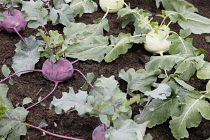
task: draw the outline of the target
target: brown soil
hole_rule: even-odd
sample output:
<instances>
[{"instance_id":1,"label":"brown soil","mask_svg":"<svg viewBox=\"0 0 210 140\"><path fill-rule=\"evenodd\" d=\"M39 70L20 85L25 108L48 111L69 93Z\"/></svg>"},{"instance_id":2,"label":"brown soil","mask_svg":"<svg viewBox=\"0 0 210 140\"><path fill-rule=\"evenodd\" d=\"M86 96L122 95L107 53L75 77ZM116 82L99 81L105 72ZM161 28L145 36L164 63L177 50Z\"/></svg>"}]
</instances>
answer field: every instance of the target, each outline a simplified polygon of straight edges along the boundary
<instances>
[{"instance_id":1,"label":"brown soil","mask_svg":"<svg viewBox=\"0 0 210 140\"><path fill-rule=\"evenodd\" d=\"M64 113L57 115L54 110L49 110L49 104L52 100L52 96L61 97L61 92L68 91L68 87L73 87L74 91L77 92L83 84L85 80L76 71L72 79L59 85L54 94L43 102L47 105L45 107L41 106L35 107L31 109L27 118L28 123L38 126L43 119L47 122L48 126L43 129L49 130L48 131L63 135L75 137L87 140L91 140L91 135L93 130L98 124L98 119L86 115L80 118L75 111ZM107 63L103 62L99 63L90 60L85 62L81 61L74 64L74 68L81 70L85 74L93 72L97 78L101 75L108 76L115 75L116 79L119 80L120 84L125 85L125 84L118 76L119 71L122 69L126 70L130 68L138 69L143 68L145 63L149 60L151 54L145 51L141 45L135 45L124 55L122 55L112 63ZM15 85L9 87L8 97L12 101L14 106L15 105L22 102L25 97L31 97L35 103L40 96L44 97L52 90L54 83L47 81L42 77L41 73L35 72L31 73L25 74L20 77L14 77ZM15 34L11 34L3 32L0 32L0 68L4 63L11 68L12 58L14 56L15 44L21 39ZM196 128L189 129L190 136L188 140L205 140L210 137L210 121L203 120L201 124ZM168 122L147 130L153 136L154 140L172 140L174 139L170 131ZM121 32L127 33L129 32L133 32L133 26L131 25L122 30L121 23L122 19L117 19L117 14L110 14L107 16L111 29L108 35L112 34L112 35L116 36ZM125 0L126 4L130 2L132 8L139 7L151 11L154 15L160 13L160 9L157 9L154 0ZM22 137L21 140L58 140L59 138L47 135L43 137L41 131L32 128L28 128L27 135ZM210 0L204 0L200 1L196 0L188 0L191 2L199 9L198 13L210 19ZM85 14L81 17L76 17L76 22L83 22L89 24L91 24L94 19L103 17L104 13L99 7L98 11L91 14ZM205 49L208 53L210 50L210 44L207 44L204 39L207 34L200 35L192 35L194 47ZM205 80L198 80L195 78L190 81L192 85L200 90L204 90L206 82ZM31 35L36 35L38 29L31 29L27 28L22 34L25 38ZM62 32L63 27L60 25L54 26L49 23L47 26L47 30L54 30L56 29ZM43 57L38 64L37 62L36 68L40 69L45 59ZM170 30L179 31L180 27L177 25L172 25ZM205 59L210 61L210 56ZM1 80L3 77L1 73L0 78ZM54 126L56 122L57 127ZM98 4L98 0L94 0L96 1ZM154 20L159 20L155 18Z\"/></svg>"}]
</instances>

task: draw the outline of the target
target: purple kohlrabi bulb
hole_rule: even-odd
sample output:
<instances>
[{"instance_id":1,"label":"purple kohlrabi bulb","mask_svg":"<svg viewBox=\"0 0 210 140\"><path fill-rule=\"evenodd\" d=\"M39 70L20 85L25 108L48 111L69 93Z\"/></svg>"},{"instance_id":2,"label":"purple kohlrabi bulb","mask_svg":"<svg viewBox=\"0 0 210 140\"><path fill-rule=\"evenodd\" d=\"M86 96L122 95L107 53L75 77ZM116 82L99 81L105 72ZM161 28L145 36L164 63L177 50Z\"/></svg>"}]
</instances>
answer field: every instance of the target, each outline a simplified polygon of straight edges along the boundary
<instances>
[{"instance_id":1,"label":"purple kohlrabi bulb","mask_svg":"<svg viewBox=\"0 0 210 140\"><path fill-rule=\"evenodd\" d=\"M0 27L1 25L2 30L4 30L10 33L12 33L16 32L15 30L19 31L17 32L25 30L26 24L27 26L27 21L25 21L24 16L25 15L18 10L14 9L13 11L9 12L9 10L4 11L3 14L6 18L6 19L0 22Z\"/></svg>"}]
</instances>

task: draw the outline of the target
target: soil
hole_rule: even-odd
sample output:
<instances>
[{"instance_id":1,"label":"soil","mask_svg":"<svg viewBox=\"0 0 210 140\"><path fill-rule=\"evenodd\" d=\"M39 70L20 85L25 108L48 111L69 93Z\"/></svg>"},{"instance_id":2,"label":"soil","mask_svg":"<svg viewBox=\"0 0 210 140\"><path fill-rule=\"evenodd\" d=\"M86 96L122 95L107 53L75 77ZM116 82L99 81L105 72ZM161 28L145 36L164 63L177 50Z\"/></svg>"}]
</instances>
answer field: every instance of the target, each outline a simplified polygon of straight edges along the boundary
<instances>
[{"instance_id":1,"label":"soil","mask_svg":"<svg viewBox=\"0 0 210 140\"><path fill-rule=\"evenodd\" d=\"M53 96L51 96L44 101L47 106L38 106L31 109L27 118L28 123L38 126L43 119L47 122L48 126L43 129L62 135L70 136L87 140L91 140L91 134L95 127L99 125L97 118L91 117L87 115L81 117L77 115L77 112L71 111L57 115L54 110L49 110L49 105L54 95L59 99L61 96L61 92L68 92L69 87L72 87L76 93L84 83L84 78L78 73L76 71L71 80L61 83L53 94ZM126 70L130 68L139 69L144 67L145 63L149 61L151 54L145 51L142 45L137 44L133 46L126 55L122 55L117 59L111 63L107 63L103 62L99 63L90 60L86 61L80 61L74 64L74 68L81 70L85 74L93 72L97 78L103 75L107 77L114 75L120 83L122 90L125 89L126 84L118 76L119 71L122 69ZM44 97L53 89L54 83L45 80L39 72L33 72L31 73L25 74L20 77L15 76L13 79L15 81L15 85L9 86L8 96L14 105L21 103L24 98L28 97L32 98L35 103L40 96ZM11 68L12 62L12 58L15 53L15 44L20 41L19 35L0 32L0 68L4 64ZM204 118L198 127L189 129L189 138L184 140L205 140L210 137L210 121L204 120ZM121 27L121 23L122 19L117 19L117 14L108 14L107 18L108 18L111 30L105 35L112 35L116 36L121 32L128 33L132 33L134 28L133 28L132 24L123 29ZM163 124L147 130L153 137L154 140L172 140L174 139L170 131L168 121ZM139 7L150 11L155 15L160 13L162 9L157 9L154 0L125 0L126 3L130 3L131 8ZM27 135L21 137L21 140L58 140L59 138L47 135L43 137L41 131L32 128L28 128ZM204 0L200 1L196 0L187 0L199 9L199 14L204 16L210 19L210 0ZM82 22L90 25L94 19L103 17L104 13L99 7L98 11L91 14L85 14L81 17L76 17L76 22ZM205 37L209 34L203 34L201 35L190 35L193 39L193 43L196 48L204 48L207 52L207 56L210 49L210 44L205 43ZM206 80L199 80L195 78L191 78L190 84L200 90L205 90ZM36 35L38 29L30 29L28 28L20 34L24 37L28 37L31 35ZM58 29L61 33L64 26L60 25L54 26L49 23L46 27L48 31ZM172 31L179 31L180 27L176 24L170 26ZM40 69L45 59L41 58L39 62L36 64L36 68ZM206 61L210 61L210 57L206 57ZM0 74L0 79L2 79L4 75ZM154 17L157 22L159 18ZM98 0L94 1L98 4ZM68 60L72 61L75 59L70 59ZM3 11L2 7L0 11Z\"/></svg>"}]
</instances>

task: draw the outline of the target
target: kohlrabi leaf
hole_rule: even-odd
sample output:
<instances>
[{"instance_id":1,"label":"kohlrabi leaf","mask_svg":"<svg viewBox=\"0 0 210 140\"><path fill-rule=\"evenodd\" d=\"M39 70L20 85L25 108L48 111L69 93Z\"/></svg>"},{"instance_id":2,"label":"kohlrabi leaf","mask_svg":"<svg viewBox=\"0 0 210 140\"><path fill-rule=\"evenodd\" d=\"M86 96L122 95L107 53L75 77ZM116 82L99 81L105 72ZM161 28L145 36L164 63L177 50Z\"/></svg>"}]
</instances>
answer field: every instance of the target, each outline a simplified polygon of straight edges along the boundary
<instances>
[{"instance_id":1,"label":"kohlrabi leaf","mask_svg":"<svg viewBox=\"0 0 210 140\"><path fill-rule=\"evenodd\" d=\"M160 6L160 4L162 0L155 0L156 2L156 7L159 8Z\"/></svg>"},{"instance_id":2,"label":"kohlrabi leaf","mask_svg":"<svg viewBox=\"0 0 210 140\"><path fill-rule=\"evenodd\" d=\"M195 55L195 51L196 49L193 45L192 40L193 42L192 38L183 39L188 36L190 32L187 28L186 30L180 30L180 37L178 34L174 34L170 36L169 36L168 40L172 41L172 43L169 49L169 53L172 54L182 54Z\"/></svg>"},{"instance_id":3,"label":"kohlrabi leaf","mask_svg":"<svg viewBox=\"0 0 210 140\"><path fill-rule=\"evenodd\" d=\"M76 95L75 93L71 87L70 86L68 94L67 92L63 92L62 95L63 96L59 99L58 99L55 97L53 97L53 101L51 102L51 106L54 106L55 108L55 112L58 114L62 113L62 111L66 112L67 111L72 108L73 108L78 111L79 116L80 115L84 115L87 111L88 107L90 104L88 101L88 95L86 91L79 91Z\"/></svg>"},{"instance_id":4,"label":"kohlrabi leaf","mask_svg":"<svg viewBox=\"0 0 210 140\"><path fill-rule=\"evenodd\" d=\"M137 8L133 9L129 8L131 7L125 7L127 8L122 8L122 9L118 11L118 18L126 16L127 17L123 20L122 25L123 29L130 21L134 21L134 24L135 30L133 34L134 36L132 38L132 42L139 43L144 43L145 39L145 34L147 34L152 28L152 24L154 23L150 21L153 19L148 17L151 16L151 13L142 9Z\"/></svg>"},{"instance_id":5,"label":"kohlrabi leaf","mask_svg":"<svg viewBox=\"0 0 210 140\"><path fill-rule=\"evenodd\" d=\"M182 7L186 10L193 12L198 12L198 9L196 8L190 3L185 0L180 0L182 1L178 0L161 0L162 4L165 10L172 11L177 11L175 10L179 7ZM156 2L159 2L160 0L156 0Z\"/></svg>"},{"instance_id":6,"label":"kohlrabi leaf","mask_svg":"<svg viewBox=\"0 0 210 140\"><path fill-rule=\"evenodd\" d=\"M102 100L106 101L111 100L118 101L116 100L121 99L126 100L126 94L121 91L120 92L119 85L119 84L117 80L116 81L114 76L112 76L107 78L103 76L100 77L102 78L99 78L96 80L94 84L95 88L96 89L104 96L100 96L95 91L93 92L95 96L97 95L100 97L97 99L99 99L98 101Z\"/></svg>"},{"instance_id":7,"label":"kohlrabi leaf","mask_svg":"<svg viewBox=\"0 0 210 140\"><path fill-rule=\"evenodd\" d=\"M201 55L199 56L193 57L189 57L181 61L177 64L175 73L176 73L180 74L180 78L186 81L188 81L189 80L191 76L195 74L196 70L200 69L205 64L204 57L205 56Z\"/></svg>"},{"instance_id":8,"label":"kohlrabi leaf","mask_svg":"<svg viewBox=\"0 0 210 140\"><path fill-rule=\"evenodd\" d=\"M191 32L196 34L209 33L210 33L210 19L207 18L200 15L194 12L198 12L197 7L196 9L193 5L186 1L172 0L162 0L163 6L166 11L168 14L172 21L176 22L184 29L190 28ZM173 10L173 15L172 13ZM175 15L177 16L174 16Z\"/></svg>"},{"instance_id":9,"label":"kohlrabi leaf","mask_svg":"<svg viewBox=\"0 0 210 140\"><path fill-rule=\"evenodd\" d=\"M201 68L197 70L197 77L200 79L210 79L210 63L208 62L206 62L203 66L202 68L201 66Z\"/></svg>"},{"instance_id":10,"label":"kohlrabi leaf","mask_svg":"<svg viewBox=\"0 0 210 140\"><path fill-rule=\"evenodd\" d=\"M44 7L44 3L40 0L35 1L31 0L29 1L23 1L22 4L22 11L25 11L25 20L28 21L29 21L27 26L30 28L38 28L40 26L44 27L45 24L46 26L48 19L48 12L46 8Z\"/></svg>"},{"instance_id":11,"label":"kohlrabi leaf","mask_svg":"<svg viewBox=\"0 0 210 140\"><path fill-rule=\"evenodd\" d=\"M178 99L184 99L188 97L188 91L192 91L196 89L195 88L188 84L184 81L183 80L178 78L178 75L174 74L175 75L170 75L170 76L165 78L162 82L163 83L165 83L169 85L173 92L177 95L181 97L181 98Z\"/></svg>"},{"instance_id":12,"label":"kohlrabi leaf","mask_svg":"<svg viewBox=\"0 0 210 140\"><path fill-rule=\"evenodd\" d=\"M146 91L144 94L151 97L155 99L159 99L164 100L162 99L167 99L167 96L168 98L171 94L171 90L172 91L169 85L168 85L164 83L159 84L155 83L152 85L157 89L155 89L151 91Z\"/></svg>"},{"instance_id":13,"label":"kohlrabi leaf","mask_svg":"<svg viewBox=\"0 0 210 140\"><path fill-rule=\"evenodd\" d=\"M2 70L2 74L6 77L8 77L11 72L9 68L4 64L1 69Z\"/></svg>"},{"instance_id":14,"label":"kohlrabi leaf","mask_svg":"<svg viewBox=\"0 0 210 140\"><path fill-rule=\"evenodd\" d=\"M98 6L97 5L94 1L90 0L71 0L70 7L74 12L74 16L75 16L79 15L80 17L85 13L92 13L97 10Z\"/></svg>"},{"instance_id":15,"label":"kohlrabi leaf","mask_svg":"<svg viewBox=\"0 0 210 140\"><path fill-rule=\"evenodd\" d=\"M4 76L7 77L8 77L11 72L9 68L4 64L1 69ZM9 82L12 86L14 83L14 81L10 78L9 77Z\"/></svg>"},{"instance_id":16,"label":"kohlrabi leaf","mask_svg":"<svg viewBox=\"0 0 210 140\"><path fill-rule=\"evenodd\" d=\"M54 7L50 7L50 13L49 17L52 21L52 24L56 25L56 24L60 23L64 25L65 26L67 26L71 23L69 22L74 22L74 18L73 11L69 5L69 4L62 3L62 1L60 0L56 0L58 1L53 1L54 5Z\"/></svg>"},{"instance_id":17,"label":"kohlrabi leaf","mask_svg":"<svg viewBox=\"0 0 210 140\"><path fill-rule=\"evenodd\" d=\"M11 102L7 97L7 93L9 89L9 87L5 84L0 84L0 93L1 103L9 109L13 109L13 106Z\"/></svg>"},{"instance_id":18,"label":"kohlrabi leaf","mask_svg":"<svg viewBox=\"0 0 210 140\"><path fill-rule=\"evenodd\" d=\"M2 101L1 95L0 97L0 119L3 117L1 116L5 114L5 113L8 109L4 104Z\"/></svg>"},{"instance_id":19,"label":"kohlrabi leaf","mask_svg":"<svg viewBox=\"0 0 210 140\"><path fill-rule=\"evenodd\" d=\"M144 69L140 69L136 71L132 68L128 70L127 71L123 70L120 71L119 76L121 78L127 82L128 83L127 88L129 93L130 92L136 91L138 90L142 92L149 91L151 90L151 87L154 82L156 82L157 78L157 75L161 74L159 70L155 70L150 72L145 71Z\"/></svg>"},{"instance_id":20,"label":"kohlrabi leaf","mask_svg":"<svg viewBox=\"0 0 210 140\"><path fill-rule=\"evenodd\" d=\"M103 35L104 34L104 30L109 31L109 27L108 20L106 19L102 19L101 21L95 24L89 24L87 25L83 23L70 23L70 25L66 27L65 27L63 31L65 36L66 44L70 44L70 45L74 43L88 43L92 44L92 39L99 35Z\"/></svg>"},{"instance_id":21,"label":"kohlrabi leaf","mask_svg":"<svg viewBox=\"0 0 210 140\"><path fill-rule=\"evenodd\" d=\"M179 115L180 110L179 107L179 103L177 98L171 98L166 100L156 99L152 100L148 106L146 106L146 109L142 117L140 119L139 116L141 115L136 115L135 119L141 123L145 122L149 120L149 122L148 127L151 128L155 126L163 123L171 116L175 116Z\"/></svg>"},{"instance_id":22,"label":"kohlrabi leaf","mask_svg":"<svg viewBox=\"0 0 210 140\"><path fill-rule=\"evenodd\" d=\"M26 135L27 130L26 125L19 122L24 122L28 113L23 107L17 107L16 109L12 109L8 111L3 115L3 119L1 120L0 121L0 137L3 137L7 139L8 140L20 140L20 136L22 135Z\"/></svg>"},{"instance_id":23,"label":"kohlrabi leaf","mask_svg":"<svg viewBox=\"0 0 210 140\"><path fill-rule=\"evenodd\" d=\"M104 56L107 52L109 48L108 46L109 42L108 41L108 37L105 37L101 35L99 35L92 38L92 43L77 43L73 44L68 47L68 53L65 55L72 58L77 58L77 59L85 61L86 60L93 60L99 62L101 62L104 58Z\"/></svg>"},{"instance_id":24,"label":"kohlrabi leaf","mask_svg":"<svg viewBox=\"0 0 210 140\"><path fill-rule=\"evenodd\" d=\"M172 55L156 56L152 56L149 62L148 63L147 62L145 66L147 71L152 71L156 70L160 68L166 70L171 70L179 61L184 60L186 56L181 56L183 55L175 54L177 55Z\"/></svg>"},{"instance_id":25,"label":"kohlrabi leaf","mask_svg":"<svg viewBox=\"0 0 210 140\"><path fill-rule=\"evenodd\" d=\"M195 90L195 88L185 82L179 78L177 77L173 77L174 81L178 84L183 88L190 91ZM177 87L169 86L172 87L173 89Z\"/></svg>"},{"instance_id":26,"label":"kohlrabi leaf","mask_svg":"<svg viewBox=\"0 0 210 140\"><path fill-rule=\"evenodd\" d=\"M66 53L66 56L76 58L84 61L90 59L100 62L104 59L104 55L108 52L109 46L108 48L109 43L108 38L103 36L104 32L103 30L109 30L108 20L106 19L104 19L99 22L99 23L87 25L83 23L71 23L70 26L64 28L65 40L65 45L66 43L69 47L68 48L68 53Z\"/></svg>"},{"instance_id":27,"label":"kohlrabi leaf","mask_svg":"<svg viewBox=\"0 0 210 140\"><path fill-rule=\"evenodd\" d=\"M144 29L149 29L150 31L151 27L151 24L150 26L151 20L150 18L149 20L149 16L151 16L151 13L148 11L146 11L142 9L137 9L139 8L132 9L129 7L125 7L118 11L118 18L125 17L123 16L127 16L130 18L125 18L123 22L122 27L125 27L130 21L134 21L135 31L134 35L137 35L138 34L137 30L140 30L138 31L142 33L144 33ZM142 31L140 31L141 28Z\"/></svg>"},{"instance_id":28,"label":"kohlrabi leaf","mask_svg":"<svg viewBox=\"0 0 210 140\"><path fill-rule=\"evenodd\" d=\"M15 72L23 70L29 70L34 69L35 65L39 60L40 56L40 53L38 51L38 47L41 45L43 45L43 41L39 40L36 40L34 36L29 36L31 37L25 38L25 43L21 41L18 43L16 45L17 48L15 50L16 53L15 54L13 57L13 61L12 68L13 68ZM23 73L19 74L20 75Z\"/></svg>"},{"instance_id":29,"label":"kohlrabi leaf","mask_svg":"<svg viewBox=\"0 0 210 140\"><path fill-rule=\"evenodd\" d=\"M124 54L127 53L128 49L130 49L132 47L133 43L131 41L131 34L128 34L120 33L118 37L117 38L117 39L114 37L111 38L111 44L109 46L110 50L109 48L109 52L107 52L105 58L104 58L106 62L111 62L117 58L118 58L120 54ZM115 44L116 39L117 41Z\"/></svg>"},{"instance_id":30,"label":"kohlrabi leaf","mask_svg":"<svg viewBox=\"0 0 210 140\"><path fill-rule=\"evenodd\" d=\"M89 86L89 82L90 84L93 80L95 76L93 73L87 73L86 80L81 89L83 90L87 90Z\"/></svg>"},{"instance_id":31,"label":"kohlrabi leaf","mask_svg":"<svg viewBox=\"0 0 210 140\"><path fill-rule=\"evenodd\" d=\"M67 54L67 47L68 46L64 45L64 39L62 35L63 34L58 33L58 31L56 30L52 31L51 29L48 34L49 36L46 35L45 32L39 29L38 29L40 34L45 41L47 43L44 45L39 47L39 51L42 52L41 57L45 56L46 57L51 59L54 64L59 58L63 57L66 52Z\"/></svg>"},{"instance_id":32,"label":"kohlrabi leaf","mask_svg":"<svg viewBox=\"0 0 210 140\"><path fill-rule=\"evenodd\" d=\"M99 77L96 81L95 80L94 87L90 92L90 95L94 96L94 98L95 102L92 104L93 108L91 112L89 113L93 116L97 116L102 117L103 121L105 118L105 122L108 124L112 121L117 122L125 119L129 119L131 117L132 113L130 105L127 100L126 97L127 95L120 90L118 81L115 80L114 76L109 77L107 78L103 76L102 75L100 79ZM108 120L106 119L106 115L108 115ZM133 100L137 100L138 102L138 98Z\"/></svg>"},{"instance_id":33,"label":"kohlrabi leaf","mask_svg":"<svg viewBox=\"0 0 210 140\"><path fill-rule=\"evenodd\" d=\"M143 140L144 134L145 134L145 130L147 125L147 123L142 124L138 124L132 120L130 119L126 119L128 120L121 121L117 126L111 127L106 131L105 136L106 139L118 140L122 139L131 140Z\"/></svg>"},{"instance_id":34,"label":"kohlrabi leaf","mask_svg":"<svg viewBox=\"0 0 210 140\"><path fill-rule=\"evenodd\" d=\"M187 11L184 9L179 9L179 11L178 11L180 15L184 17L184 19L179 20L178 23L183 29L190 28L193 33L198 34L206 33L210 33L210 19L202 16L198 14L190 12L191 11Z\"/></svg>"},{"instance_id":35,"label":"kohlrabi leaf","mask_svg":"<svg viewBox=\"0 0 210 140\"><path fill-rule=\"evenodd\" d=\"M171 121L170 122L170 126L173 136L177 139L188 138L189 136L189 132L188 134L187 128L197 127L200 123L203 117L208 120L210 120L210 106L208 102L203 100L204 95L201 96L201 97L197 99L191 98L186 99L186 102L183 107L182 112L180 116L173 116Z\"/></svg>"}]
</instances>

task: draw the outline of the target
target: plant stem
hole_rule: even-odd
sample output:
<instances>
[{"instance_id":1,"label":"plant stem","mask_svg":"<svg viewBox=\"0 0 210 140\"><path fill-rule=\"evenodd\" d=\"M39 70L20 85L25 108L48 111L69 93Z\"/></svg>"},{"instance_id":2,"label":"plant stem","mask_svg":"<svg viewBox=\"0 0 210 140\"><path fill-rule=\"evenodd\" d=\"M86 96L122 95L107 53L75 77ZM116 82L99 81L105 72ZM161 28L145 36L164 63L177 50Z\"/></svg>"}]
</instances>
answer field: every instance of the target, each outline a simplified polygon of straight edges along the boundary
<instances>
[{"instance_id":1,"label":"plant stem","mask_svg":"<svg viewBox=\"0 0 210 140\"><path fill-rule=\"evenodd\" d=\"M23 124L28 126L39 130L42 131L47 134L53 136L65 139L74 140L83 140L81 139L70 137L65 136L53 133L45 130L39 127L26 123L24 123L20 121L9 119L1 119L4 120L10 121Z\"/></svg>"},{"instance_id":2,"label":"plant stem","mask_svg":"<svg viewBox=\"0 0 210 140\"><path fill-rule=\"evenodd\" d=\"M149 97L148 100L144 108L141 113L140 112L139 118L136 122L138 125L145 111L147 105L148 106L150 102L150 101Z\"/></svg>"},{"instance_id":3,"label":"plant stem","mask_svg":"<svg viewBox=\"0 0 210 140\"><path fill-rule=\"evenodd\" d=\"M106 6L107 10L105 14L102 19L106 18L106 16L107 16L110 9L111 8L107 7Z\"/></svg>"},{"instance_id":4,"label":"plant stem","mask_svg":"<svg viewBox=\"0 0 210 140\"><path fill-rule=\"evenodd\" d=\"M165 74L168 78L169 77L166 70L164 69ZM160 54L161 58L163 55L163 51L158 53Z\"/></svg>"},{"instance_id":5,"label":"plant stem","mask_svg":"<svg viewBox=\"0 0 210 140\"><path fill-rule=\"evenodd\" d=\"M72 62L70 63L73 64L79 61L80 60L76 60Z\"/></svg>"},{"instance_id":6,"label":"plant stem","mask_svg":"<svg viewBox=\"0 0 210 140\"><path fill-rule=\"evenodd\" d=\"M12 27L13 30L15 31L25 44L26 44L26 41L25 40L20 34L17 30L16 27Z\"/></svg>"},{"instance_id":7,"label":"plant stem","mask_svg":"<svg viewBox=\"0 0 210 140\"><path fill-rule=\"evenodd\" d=\"M3 78L0 82L1 83L10 78L11 78L11 77L23 72L32 71L41 72L43 71L38 69L35 69L31 70L25 70L19 71L9 76L4 79Z\"/></svg>"},{"instance_id":8,"label":"plant stem","mask_svg":"<svg viewBox=\"0 0 210 140\"><path fill-rule=\"evenodd\" d=\"M127 7L129 7L128 4L123 1L124 5Z\"/></svg>"},{"instance_id":9,"label":"plant stem","mask_svg":"<svg viewBox=\"0 0 210 140\"><path fill-rule=\"evenodd\" d=\"M100 95L103 97L105 96L100 92L98 90L94 89L94 86L89 82L87 82L93 89L94 90ZM87 81L87 79L83 73L79 70L77 69L73 69L78 72L79 72L86 81Z\"/></svg>"},{"instance_id":10,"label":"plant stem","mask_svg":"<svg viewBox=\"0 0 210 140\"><path fill-rule=\"evenodd\" d=\"M61 81L54 81L55 83L54 87L50 93L39 101L32 105L25 109L27 110L37 105L50 96L55 90L60 82Z\"/></svg>"}]
</instances>

